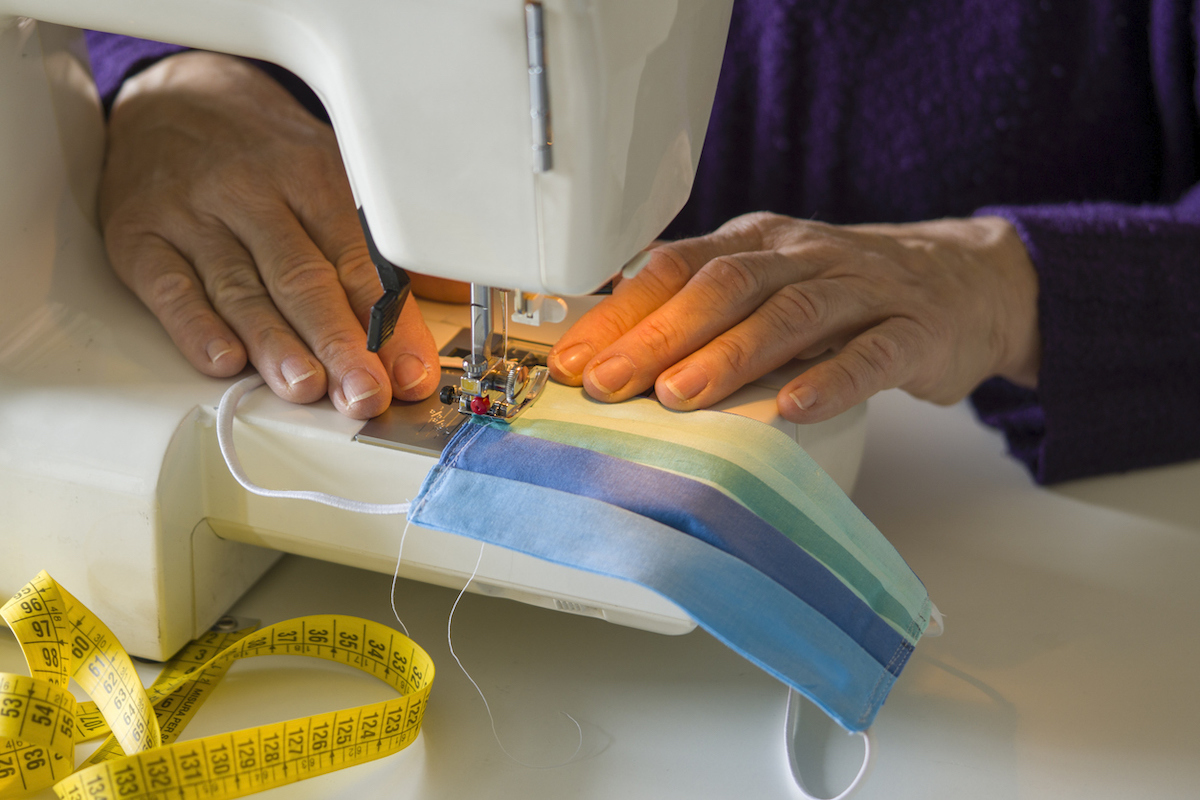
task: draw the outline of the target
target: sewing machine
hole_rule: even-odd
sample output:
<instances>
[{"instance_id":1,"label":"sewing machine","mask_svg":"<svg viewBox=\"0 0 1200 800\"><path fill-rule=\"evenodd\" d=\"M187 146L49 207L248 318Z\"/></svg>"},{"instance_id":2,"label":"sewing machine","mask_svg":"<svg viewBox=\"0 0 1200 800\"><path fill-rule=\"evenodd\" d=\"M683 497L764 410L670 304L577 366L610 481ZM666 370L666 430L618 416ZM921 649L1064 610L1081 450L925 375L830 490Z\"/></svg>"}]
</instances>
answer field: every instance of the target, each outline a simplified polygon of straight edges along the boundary
<instances>
[{"instance_id":1,"label":"sewing machine","mask_svg":"<svg viewBox=\"0 0 1200 800\"><path fill-rule=\"evenodd\" d=\"M248 474L267 487L313 489L380 503L412 498L437 455L446 420L489 392L493 413L507 414L527 398L542 373L490 351L499 310L517 317L507 332L533 360L592 301L569 299L569 313L546 295L587 296L619 270L636 271L641 253L688 197L711 106L732 0L547 0L541 5L512 0L357 2L260 2L0 0L0 414L0 595L8 596L40 569L47 569L111 626L132 654L160 660L209 626L286 551L392 573L404 518L365 517L297 501L256 498L234 483L216 447L215 405L229 383L193 372L156 321L110 271L93 218L105 126L77 26L109 30L274 61L296 72L316 90L329 109L385 285L393 264L474 283L471 308L424 304L425 315L443 352L467 363L445 372L446 396L393 410L366 424L339 416L328 402L293 407L261 389L242 401L236 443ZM679 609L644 589L488 548L472 590L667 633L683 633L694 625ZM801 430L775 416L774 393L786 377L768 376L721 407L760 418L793 434L848 492L857 472L865 426L863 408ZM459 588L479 555L474 542L414 527L408 533L398 575ZM509 310L489 286L509 288ZM378 321L384 336L389 310L385 301ZM404 300L398 282L389 301Z\"/></svg>"}]
</instances>

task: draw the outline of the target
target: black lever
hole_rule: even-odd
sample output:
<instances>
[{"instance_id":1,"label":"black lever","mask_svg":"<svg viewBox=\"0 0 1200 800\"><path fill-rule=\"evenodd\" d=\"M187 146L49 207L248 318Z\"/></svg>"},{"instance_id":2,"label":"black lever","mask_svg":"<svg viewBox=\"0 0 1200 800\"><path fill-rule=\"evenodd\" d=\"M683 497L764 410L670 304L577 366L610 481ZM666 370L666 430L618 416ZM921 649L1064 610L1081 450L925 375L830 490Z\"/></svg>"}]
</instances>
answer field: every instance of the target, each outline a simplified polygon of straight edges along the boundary
<instances>
[{"instance_id":1,"label":"black lever","mask_svg":"<svg viewBox=\"0 0 1200 800\"><path fill-rule=\"evenodd\" d=\"M370 257L377 271L384 292L381 298L372 306L369 319L367 349L372 352L377 352L392 336L401 311L410 293L410 279L406 272L383 257L375 244L363 208L358 208L358 214L365 237Z\"/></svg>"}]
</instances>

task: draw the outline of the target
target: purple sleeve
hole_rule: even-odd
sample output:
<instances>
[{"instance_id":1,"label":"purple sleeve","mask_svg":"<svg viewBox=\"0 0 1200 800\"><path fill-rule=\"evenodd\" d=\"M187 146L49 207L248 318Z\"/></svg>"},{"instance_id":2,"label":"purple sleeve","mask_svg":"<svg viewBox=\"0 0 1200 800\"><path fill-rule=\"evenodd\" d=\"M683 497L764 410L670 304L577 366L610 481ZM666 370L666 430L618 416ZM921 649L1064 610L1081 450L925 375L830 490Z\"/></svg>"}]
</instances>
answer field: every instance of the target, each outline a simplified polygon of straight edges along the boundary
<instances>
[{"instance_id":1,"label":"purple sleeve","mask_svg":"<svg viewBox=\"0 0 1200 800\"><path fill-rule=\"evenodd\" d=\"M165 57L189 49L183 46L88 30L86 34L89 57L94 77L106 114L111 110L112 103L124 81ZM293 73L277 65L252 59L246 59L276 80L317 118L328 123L329 117L316 94Z\"/></svg>"},{"instance_id":2,"label":"purple sleeve","mask_svg":"<svg viewBox=\"0 0 1200 800\"><path fill-rule=\"evenodd\" d=\"M1004 431L1012 454L1026 463L1039 483L1050 483L1089 475L1158 465L1200 457L1200 187L1196 187L1174 206L1127 206L1108 204L1081 204L981 209L980 213L1002 215L1015 225L1039 274L1039 317L1043 351L1037 394L996 379L982 385L972 398L982 420Z\"/></svg>"},{"instance_id":3,"label":"purple sleeve","mask_svg":"<svg viewBox=\"0 0 1200 800\"><path fill-rule=\"evenodd\" d=\"M1037 392L1029 392L998 379L983 384L971 398L982 420L1004 431L1011 453L1026 464L1039 484L1200 458L1200 185L1188 187L1197 174L1200 137L1200 86L1196 72L1196 44L1200 39L1200 3L1157 3L1149 14L1149 64L1162 131L1162 195L1179 199L1172 204L1132 205L1092 203L991 207L977 213L1004 216L1016 227L1039 274L1039 321L1043 352Z\"/></svg>"},{"instance_id":4,"label":"purple sleeve","mask_svg":"<svg viewBox=\"0 0 1200 800\"><path fill-rule=\"evenodd\" d=\"M89 57L94 78L106 112L110 110L114 98L125 80L167 56L188 49L182 46L89 30L86 35Z\"/></svg>"}]
</instances>

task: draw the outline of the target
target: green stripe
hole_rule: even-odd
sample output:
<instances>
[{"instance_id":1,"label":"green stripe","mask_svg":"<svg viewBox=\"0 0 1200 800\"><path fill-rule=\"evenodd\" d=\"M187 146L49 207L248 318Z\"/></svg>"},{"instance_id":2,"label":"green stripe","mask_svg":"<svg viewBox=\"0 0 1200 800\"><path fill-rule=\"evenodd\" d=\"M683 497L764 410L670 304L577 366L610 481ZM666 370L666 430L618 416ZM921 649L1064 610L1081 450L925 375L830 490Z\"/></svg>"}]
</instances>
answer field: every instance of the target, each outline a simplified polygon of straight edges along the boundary
<instances>
[{"instance_id":1,"label":"green stripe","mask_svg":"<svg viewBox=\"0 0 1200 800\"><path fill-rule=\"evenodd\" d=\"M754 475L734 463L682 445L666 445L660 441L625 433L572 423L538 420L526 422L520 426L520 434L576 446L642 464L713 482L725 487L733 497L819 560L901 634L911 639L915 623L906 608L886 591L879 580L843 547L810 519Z\"/></svg>"},{"instance_id":2,"label":"green stripe","mask_svg":"<svg viewBox=\"0 0 1200 800\"><path fill-rule=\"evenodd\" d=\"M729 461L776 493L786 503L784 520L803 515L874 577L880 588L904 608L916 627L903 632L917 636L927 625L930 605L926 589L897 552L841 490L790 436L764 423L732 414L708 411L672 412L651 399L640 398L613 405L596 402L580 390L552 384L543 398L512 426L515 432L527 431L537 422L554 422L597 429L590 438L579 439L573 429L547 430L544 438L599 449L609 454L637 461L627 453L602 446L604 441L618 431L652 441L647 449L658 457L643 462L717 486L749 507L756 493L741 489L736 497L717 469L717 481L707 474L696 474L696 468L671 461L669 453L679 446L697 455ZM825 563L867 602L879 590L848 579L836 563ZM777 522L778 512L772 515L772 524L787 533L787 527ZM766 519L768 512L753 509Z\"/></svg>"}]
</instances>

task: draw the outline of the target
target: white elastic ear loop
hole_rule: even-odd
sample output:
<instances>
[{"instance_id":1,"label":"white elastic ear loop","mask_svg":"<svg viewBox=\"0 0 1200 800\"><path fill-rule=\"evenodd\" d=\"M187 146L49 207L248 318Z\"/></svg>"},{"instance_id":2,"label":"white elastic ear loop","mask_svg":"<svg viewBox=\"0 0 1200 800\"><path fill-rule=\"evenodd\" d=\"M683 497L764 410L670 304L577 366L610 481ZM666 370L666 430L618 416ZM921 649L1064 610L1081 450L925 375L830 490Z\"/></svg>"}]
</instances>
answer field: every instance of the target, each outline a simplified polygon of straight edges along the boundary
<instances>
[{"instance_id":1,"label":"white elastic ear loop","mask_svg":"<svg viewBox=\"0 0 1200 800\"><path fill-rule=\"evenodd\" d=\"M236 453L233 435L233 423L237 406L244 395L263 385L266 381L256 373L232 385L222 396L217 413L217 429L219 448L228 468L239 484L250 492L264 497L308 500L351 512L376 515L388 515L407 514L412 503L380 504L362 502L314 491L285 490L272 490L261 487L251 482L244 470Z\"/></svg>"},{"instance_id":2,"label":"white elastic ear loop","mask_svg":"<svg viewBox=\"0 0 1200 800\"><path fill-rule=\"evenodd\" d=\"M785 716L785 738L788 761L795 784L805 800L823 800L810 794L806 789L799 766L795 748L795 733L798 727L801 707L801 697L794 689L788 688L787 712ZM864 746L863 762L857 774L850 784L839 794L827 800L846 800L863 784L873 760L874 751L872 746L873 740L869 730L856 734L863 738Z\"/></svg>"}]
</instances>

